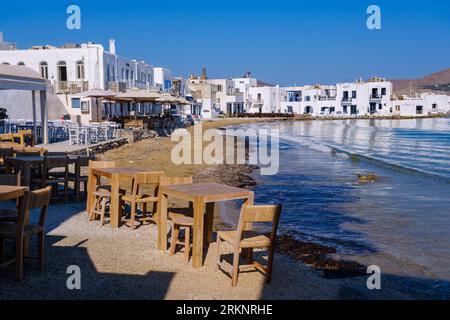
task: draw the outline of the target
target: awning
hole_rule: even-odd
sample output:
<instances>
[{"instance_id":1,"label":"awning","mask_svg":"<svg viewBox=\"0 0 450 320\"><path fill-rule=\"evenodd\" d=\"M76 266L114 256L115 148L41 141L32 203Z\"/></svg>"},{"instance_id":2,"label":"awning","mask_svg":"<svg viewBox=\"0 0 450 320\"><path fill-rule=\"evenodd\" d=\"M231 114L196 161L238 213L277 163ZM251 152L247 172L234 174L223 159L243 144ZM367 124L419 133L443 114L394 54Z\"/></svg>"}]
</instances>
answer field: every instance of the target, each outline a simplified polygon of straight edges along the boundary
<instances>
[{"instance_id":1,"label":"awning","mask_svg":"<svg viewBox=\"0 0 450 320\"><path fill-rule=\"evenodd\" d=\"M115 100L134 101L157 101L161 96L161 95L155 92L145 91L129 91L125 93L120 93L115 96L114 98Z\"/></svg>"}]
</instances>

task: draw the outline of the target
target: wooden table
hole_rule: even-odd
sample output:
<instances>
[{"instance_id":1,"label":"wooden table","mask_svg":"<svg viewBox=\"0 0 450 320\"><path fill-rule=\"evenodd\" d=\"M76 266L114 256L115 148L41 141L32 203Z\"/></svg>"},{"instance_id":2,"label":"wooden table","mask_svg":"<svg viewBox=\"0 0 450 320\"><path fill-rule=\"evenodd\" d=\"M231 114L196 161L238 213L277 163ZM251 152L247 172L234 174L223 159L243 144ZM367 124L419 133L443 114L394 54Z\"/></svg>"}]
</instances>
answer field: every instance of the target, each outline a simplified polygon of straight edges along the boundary
<instances>
[{"instance_id":1,"label":"wooden table","mask_svg":"<svg viewBox=\"0 0 450 320\"><path fill-rule=\"evenodd\" d=\"M43 156L22 156L20 157L10 157L6 159L7 165L13 166L19 169L22 179L22 185L29 186L31 185L31 167L34 166L42 165L45 157ZM69 164L71 163L75 163L78 157L79 156L68 156L69 160ZM57 158L61 156L56 156Z\"/></svg>"},{"instance_id":2,"label":"wooden table","mask_svg":"<svg viewBox=\"0 0 450 320\"><path fill-rule=\"evenodd\" d=\"M203 264L203 251L205 244L208 245L212 240L214 209L215 202L244 199L245 201L244 205L252 205L254 198L254 192L244 189L216 183L198 183L200 184L178 185L170 185L160 186L160 197L159 214L157 244L158 249L163 250L167 250L167 231L168 199L169 196L193 202L194 214L193 241L192 261L195 268L200 268Z\"/></svg>"},{"instance_id":3,"label":"wooden table","mask_svg":"<svg viewBox=\"0 0 450 320\"><path fill-rule=\"evenodd\" d=\"M120 179L132 179L135 173L144 172L151 172L160 173L157 171L146 168L124 167L117 167L115 168L89 168L88 182L87 213L89 214L94 204L95 199L93 195L97 188L97 177L104 177L110 179L111 183L111 192L110 215L110 224L112 228L119 228L122 215L122 207L120 204Z\"/></svg>"}]
</instances>

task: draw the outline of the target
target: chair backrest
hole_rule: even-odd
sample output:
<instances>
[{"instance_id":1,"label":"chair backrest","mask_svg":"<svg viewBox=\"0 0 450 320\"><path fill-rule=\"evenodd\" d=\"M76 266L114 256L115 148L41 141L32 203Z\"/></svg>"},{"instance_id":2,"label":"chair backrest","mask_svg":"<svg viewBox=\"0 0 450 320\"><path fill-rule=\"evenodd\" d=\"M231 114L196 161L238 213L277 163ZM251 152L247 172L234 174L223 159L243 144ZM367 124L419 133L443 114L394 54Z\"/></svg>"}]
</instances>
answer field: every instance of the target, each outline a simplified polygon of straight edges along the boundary
<instances>
[{"instance_id":1,"label":"chair backrest","mask_svg":"<svg viewBox=\"0 0 450 320\"><path fill-rule=\"evenodd\" d=\"M41 209L40 213L39 224L42 228L44 226L46 217L47 216L48 208L50 203L52 187L50 186L47 187L43 189L33 191L29 193L28 206L28 211L34 209Z\"/></svg>"},{"instance_id":2,"label":"chair backrest","mask_svg":"<svg viewBox=\"0 0 450 320\"><path fill-rule=\"evenodd\" d=\"M277 231L282 208L282 205L245 205L241 208L241 212L238 227L238 235L242 240L242 232L246 231L246 226L255 223L272 223L272 229L270 238L273 242L275 240Z\"/></svg>"},{"instance_id":3,"label":"chair backrest","mask_svg":"<svg viewBox=\"0 0 450 320\"><path fill-rule=\"evenodd\" d=\"M14 142L14 137L13 133L8 133L4 134L0 134L0 141L6 141L15 143Z\"/></svg>"},{"instance_id":4,"label":"chair backrest","mask_svg":"<svg viewBox=\"0 0 450 320\"><path fill-rule=\"evenodd\" d=\"M78 156L76 160L76 165L79 167L86 167L90 166L90 162L93 161L95 161L95 156Z\"/></svg>"},{"instance_id":5,"label":"chair backrest","mask_svg":"<svg viewBox=\"0 0 450 320\"><path fill-rule=\"evenodd\" d=\"M19 186L20 186L20 180L21 182L20 175L21 174L0 174L0 185Z\"/></svg>"},{"instance_id":6,"label":"chair backrest","mask_svg":"<svg viewBox=\"0 0 450 320\"><path fill-rule=\"evenodd\" d=\"M14 156L13 155L13 149L11 148L4 148L0 149L0 160L3 164L4 163L6 158Z\"/></svg>"},{"instance_id":7,"label":"chair backrest","mask_svg":"<svg viewBox=\"0 0 450 320\"><path fill-rule=\"evenodd\" d=\"M132 189L132 195L138 195L139 193L139 189L144 186L149 187L153 187L155 191L155 195L158 187L160 183L160 177L165 173L163 172L140 172L134 174Z\"/></svg>"},{"instance_id":8,"label":"chair backrest","mask_svg":"<svg viewBox=\"0 0 450 320\"><path fill-rule=\"evenodd\" d=\"M68 166L68 157L66 156L52 157L46 157L48 156L44 157L43 166L43 170L44 174L50 170L60 168L64 168L67 172Z\"/></svg>"}]
</instances>

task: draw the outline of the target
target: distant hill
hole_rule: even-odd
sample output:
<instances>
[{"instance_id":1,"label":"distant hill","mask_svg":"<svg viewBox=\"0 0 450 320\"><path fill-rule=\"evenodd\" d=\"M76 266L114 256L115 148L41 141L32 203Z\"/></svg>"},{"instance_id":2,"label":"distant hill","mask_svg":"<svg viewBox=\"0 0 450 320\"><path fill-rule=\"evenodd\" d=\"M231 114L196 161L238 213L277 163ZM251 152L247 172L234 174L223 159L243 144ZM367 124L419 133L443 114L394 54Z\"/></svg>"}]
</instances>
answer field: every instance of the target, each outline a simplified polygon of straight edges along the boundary
<instances>
[{"instance_id":1,"label":"distant hill","mask_svg":"<svg viewBox=\"0 0 450 320\"><path fill-rule=\"evenodd\" d=\"M391 80L393 84L394 95L409 95L411 90L412 94L418 93L429 92L439 93L450 94L450 68L444 70L436 72L432 74L419 79L407 79Z\"/></svg>"}]
</instances>

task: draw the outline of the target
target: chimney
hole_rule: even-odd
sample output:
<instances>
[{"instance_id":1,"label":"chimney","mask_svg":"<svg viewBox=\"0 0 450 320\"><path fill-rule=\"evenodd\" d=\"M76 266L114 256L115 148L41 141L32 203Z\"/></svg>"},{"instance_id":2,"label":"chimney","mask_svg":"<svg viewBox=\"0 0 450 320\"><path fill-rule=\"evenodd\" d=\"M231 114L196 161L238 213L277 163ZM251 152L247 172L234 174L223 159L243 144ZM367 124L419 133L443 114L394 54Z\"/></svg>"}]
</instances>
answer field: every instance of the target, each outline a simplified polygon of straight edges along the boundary
<instances>
[{"instance_id":1,"label":"chimney","mask_svg":"<svg viewBox=\"0 0 450 320\"><path fill-rule=\"evenodd\" d=\"M109 42L109 52L114 55L116 55L116 50L115 41L114 39L110 39Z\"/></svg>"},{"instance_id":2,"label":"chimney","mask_svg":"<svg viewBox=\"0 0 450 320\"><path fill-rule=\"evenodd\" d=\"M208 78L207 79L206 68L204 67L203 66L202 71L201 80L207 80Z\"/></svg>"}]
</instances>

